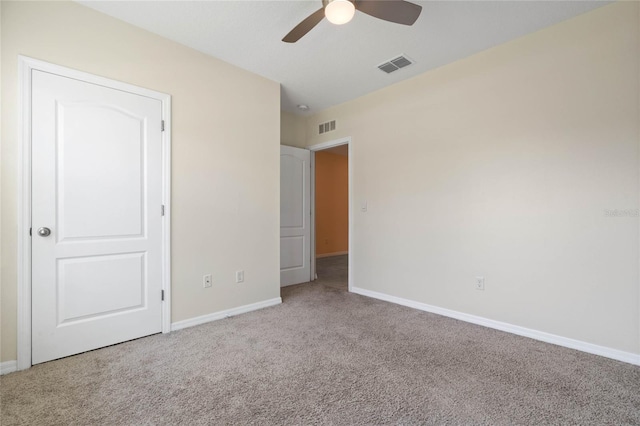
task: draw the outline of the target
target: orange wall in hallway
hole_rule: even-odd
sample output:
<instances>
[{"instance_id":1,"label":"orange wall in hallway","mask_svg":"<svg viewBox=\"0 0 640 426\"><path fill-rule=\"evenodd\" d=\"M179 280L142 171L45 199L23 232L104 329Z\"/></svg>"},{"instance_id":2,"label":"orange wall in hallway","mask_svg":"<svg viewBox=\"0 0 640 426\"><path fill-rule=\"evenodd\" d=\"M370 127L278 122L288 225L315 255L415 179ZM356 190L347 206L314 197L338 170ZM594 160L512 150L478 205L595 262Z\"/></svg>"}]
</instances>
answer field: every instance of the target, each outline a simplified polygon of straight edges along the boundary
<instances>
[{"instance_id":1,"label":"orange wall in hallway","mask_svg":"<svg viewBox=\"0 0 640 426\"><path fill-rule=\"evenodd\" d=\"M319 151L315 153L316 179L316 190L315 194L316 210L316 255L344 252L348 252L348 157L332 153Z\"/></svg>"}]
</instances>

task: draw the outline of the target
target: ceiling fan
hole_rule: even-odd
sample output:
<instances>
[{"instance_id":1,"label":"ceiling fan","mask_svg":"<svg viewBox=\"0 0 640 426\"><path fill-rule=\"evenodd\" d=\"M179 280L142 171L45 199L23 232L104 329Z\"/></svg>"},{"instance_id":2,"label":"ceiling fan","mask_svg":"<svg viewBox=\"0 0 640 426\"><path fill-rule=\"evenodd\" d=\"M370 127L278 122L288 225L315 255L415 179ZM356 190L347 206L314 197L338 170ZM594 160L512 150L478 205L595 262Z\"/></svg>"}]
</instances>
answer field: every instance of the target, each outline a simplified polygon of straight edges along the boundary
<instances>
[{"instance_id":1,"label":"ceiling fan","mask_svg":"<svg viewBox=\"0 0 640 426\"><path fill-rule=\"evenodd\" d=\"M305 35L319 23L325 17L332 23L339 25L349 22L353 17L356 10L377 18L391 22L406 25L413 25L421 13L422 7L416 4L401 0L322 0L323 7L313 13L302 21L281 40L288 43L293 43L297 41Z\"/></svg>"}]
</instances>

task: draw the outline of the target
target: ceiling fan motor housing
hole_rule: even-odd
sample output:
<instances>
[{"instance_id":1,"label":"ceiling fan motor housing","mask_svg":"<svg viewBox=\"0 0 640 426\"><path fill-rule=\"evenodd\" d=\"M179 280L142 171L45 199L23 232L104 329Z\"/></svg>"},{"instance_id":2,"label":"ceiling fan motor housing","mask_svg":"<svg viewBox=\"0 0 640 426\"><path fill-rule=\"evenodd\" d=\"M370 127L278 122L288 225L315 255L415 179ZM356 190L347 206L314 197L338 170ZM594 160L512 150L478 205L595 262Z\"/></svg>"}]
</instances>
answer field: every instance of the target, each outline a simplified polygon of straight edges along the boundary
<instances>
[{"instance_id":1,"label":"ceiling fan motor housing","mask_svg":"<svg viewBox=\"0 0 640 426\"><path fill-rule=\"evenodd\" d=\"M335 1L336 0L322 0L323 8L325 8L331 3ZM350 1L350 2L355 4L356 3L352 0L347 0Z\"/></svg>"}]
</instances>

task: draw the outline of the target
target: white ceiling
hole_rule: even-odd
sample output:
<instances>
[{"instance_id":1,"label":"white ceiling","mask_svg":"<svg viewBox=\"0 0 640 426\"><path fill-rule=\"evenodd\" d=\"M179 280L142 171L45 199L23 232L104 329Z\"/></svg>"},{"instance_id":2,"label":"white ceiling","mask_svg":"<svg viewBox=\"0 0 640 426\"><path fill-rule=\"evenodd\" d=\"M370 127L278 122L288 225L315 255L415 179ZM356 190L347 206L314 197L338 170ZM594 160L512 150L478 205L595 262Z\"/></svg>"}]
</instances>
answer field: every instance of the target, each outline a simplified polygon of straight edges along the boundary
<instances>
[{"instance_id":1,"label":"white ceiling","mask_svg":"<svg viewBox=\"0 0 640 426\"><path fill-rule=\"evenodd\" d=\"M341 26L335 26L324 20L297 43L289 44L280 41L294 26L321 6L321 0L283 1L264 0L256 1L148 1L79 1L84 5L193 48L280 83L282 88L282 110L300 114L295 105L305 104L310 106L309 114L352 99L551 25L609 3L594 1L481 1L413 1L423 6L422 15L412 27L389 23L358 12L351 23ZM376 66L403 53L415 61L414 65L389 74L379 71Z\"/></svg>"}]
</instances>

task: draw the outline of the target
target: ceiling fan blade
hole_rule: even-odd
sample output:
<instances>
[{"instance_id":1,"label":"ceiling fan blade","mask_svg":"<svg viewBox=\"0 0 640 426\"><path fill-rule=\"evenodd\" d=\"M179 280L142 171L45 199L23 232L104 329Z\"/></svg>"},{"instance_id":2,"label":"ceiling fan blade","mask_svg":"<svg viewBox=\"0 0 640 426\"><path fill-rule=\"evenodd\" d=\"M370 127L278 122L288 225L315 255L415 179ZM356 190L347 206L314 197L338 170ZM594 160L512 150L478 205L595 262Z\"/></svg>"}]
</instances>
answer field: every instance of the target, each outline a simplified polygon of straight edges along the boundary
<instances>
[{"instance_id":1,"label":"ceiling fan blade","mask_svg":"<svg viewBox=\"0 0 640 426\"><path fill-rule=\"evenodd\" d=\"M419 5L402 0L356 0L355 3L357 10L374 17L391 22L406 25L413 25L420 15L423 8Z\"/></svg>"},{"instance_id":2,"label":"ceiling fan blade","mask_svg":"<svg viewBox=\"0 0 640 426\"><path fill-rule=\"evenodd\" d=\"M321 8L306 18L301 22L286 35L282 40L283 41L289 43L293 43L297 41L305 35L312 29L325 17L324 8Z\"/></svg>"}]
</instances>

